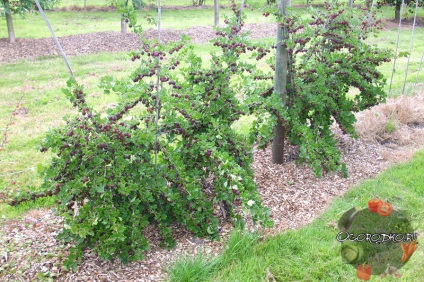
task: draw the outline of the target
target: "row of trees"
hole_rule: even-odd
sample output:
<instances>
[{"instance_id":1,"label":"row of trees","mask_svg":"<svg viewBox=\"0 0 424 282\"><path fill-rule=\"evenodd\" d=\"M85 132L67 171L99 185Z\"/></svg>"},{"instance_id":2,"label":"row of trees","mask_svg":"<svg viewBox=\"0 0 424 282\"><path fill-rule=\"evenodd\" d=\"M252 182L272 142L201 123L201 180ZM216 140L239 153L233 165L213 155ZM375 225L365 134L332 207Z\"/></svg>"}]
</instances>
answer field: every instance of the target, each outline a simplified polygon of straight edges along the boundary
<instances>
[{"instance_id":1,"label":"row of trees","mask_svg":"<svg viewBox=\"0 0 424 282\"><path fill-rule=\"evenodd\" d=\"M30 0L0 0L0 17L5 18L8 32L9 43L15 43L15 33L14 31L12 15L19 15L23 16L26 13L36 9L35 2ZM49 9L53 8L53 6L57 4L59 0L39 0L40 4L43 9Z\"/></svg>"},{"instance_id":2,"label":"row of trees","mask_svg":"<svg viewBox=\"0 0 424 282\"><path fill-rule=\"evenodd\" d=\"M9 43L15 43L15 35L12 17L14 15L20 15L22 16L27 12L34 10L35 6L33 0L0 0L0 16L5 18L8 32ZM114 1L113 4L117 8L121 15L121 32L126 33L128 24L131 18L137 17L135 11L145 7L145 3L141 0L133 0L130 6L128 0L123 0L121 1ZM399 20L401 16L401 8L403 2L410 10L415 8L416 4L421 8L424 4L424 0L377 0L376 5L381 8L384 5L391 5L395 6L395 20ZM48 9L53 7L60 0L40 0L40 3L43 9ZM214 0L214 25L219 26L219 0ZM269 5L275 4L275 0L264 0ZM203 5L205 1L200 2L196 2L193 0L193 5ZM370 6L373 0L368 0L366 5ZM286 5L291 6L291 1L287 1ZM353 1L349 1L350 5L352 5Z\"/></svg>"},{"instance_id":3,"label":"row of trees","mask_svg":"<svg viewBox=\"0 0 424 282\"><path fill-rule=\"evenodd\" d=\"M4 18L6 22L8 34L8 39L9 43L13 44L16 40L14 27L13 22L13 16L18 15L24 17L26 13L31 12L37 10L34 0L0 0L0 17ZM129 0L113 1L112 3L114 7L115 6L121 17L121 32L126 34L127 30L127 26L130 25L136 26L137 18L137 11L142 9L146 6L142 0L134 0L129 4ZM39 0L40 6L45 10L51 10L58 4L60 0ZM86 3L84 1L84 6Z\"/></svg>"}]
</instances>

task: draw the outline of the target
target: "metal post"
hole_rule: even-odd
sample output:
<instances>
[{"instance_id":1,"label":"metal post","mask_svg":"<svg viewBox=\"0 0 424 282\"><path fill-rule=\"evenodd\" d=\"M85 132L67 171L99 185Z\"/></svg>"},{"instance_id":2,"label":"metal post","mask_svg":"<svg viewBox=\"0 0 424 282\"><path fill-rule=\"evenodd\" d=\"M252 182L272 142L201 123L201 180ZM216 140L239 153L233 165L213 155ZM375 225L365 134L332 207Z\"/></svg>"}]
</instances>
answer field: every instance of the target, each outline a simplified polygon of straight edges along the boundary
<instances>
[{"instance_id":1,"label":"metal post","mask_svg":"<svg viewBox=\"0 0 424 282\"><path fill-rule=\"evenodd\" d=\"M67 59L66 55L63 50L56 36L55 35L53 30L42 8L38 0L35 0L35 2L47 25L58 48L65 62L72 77L74 76L73 72Z\"/></svg>"}]
</instances>

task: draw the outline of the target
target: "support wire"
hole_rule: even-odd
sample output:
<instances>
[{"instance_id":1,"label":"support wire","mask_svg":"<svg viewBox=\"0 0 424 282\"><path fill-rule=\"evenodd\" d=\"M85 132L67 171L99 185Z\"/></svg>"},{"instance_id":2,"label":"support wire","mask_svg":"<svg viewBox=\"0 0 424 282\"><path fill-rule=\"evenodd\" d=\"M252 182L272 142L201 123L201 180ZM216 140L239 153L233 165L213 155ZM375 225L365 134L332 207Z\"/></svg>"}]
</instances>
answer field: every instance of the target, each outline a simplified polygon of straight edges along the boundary
<instances>
[{"instance_id":1,"label":"support wire","mask_svg":"<svg viewBox=\"0 0 424 282\"><path fill-rule=\"evenodd\" d=\"M412 30L412 34L411 36L409 52L407 64L406 70L403 87L402 91L402 95L404 94L406 83L407 78L409 69L409 65L411 56L412 49L414 37L414 33L415 29L416 21L418 6L418 0L416 0L416 4L414 18Z\"/></svg>"},{"instance_id":2,"label":"support wire","mask_svg":"<svg viewBox=\"0 0 424 282\"><path fill-rule=\"evenodd\" d=\"M47 18L38 0L35 0L35 2L47 25L58 48L63 58L72 77L74 77L74 75L66 56L66 55L63 50Z\"/></svg>"},{"instance_id":3,"label":"support wire","mask_svg":"<svg viewBox=\"0 0 424 282\"><path fill-rule=\"evenodd\" d=\"M423 51L419 66L417 72L416 80L414 84L414 90L415 88L415 87L418 81L419 74L421 70L424 57L424 51Z\"/></svg>"},{"instance_id":4,"label":"support wire","mask_svg":"<svg viewBox=\"0 0 424 282\"><path fill-rule=\"evenodd\" d=\"M391 80L390 78L389 95L391 92L393 78L395 71L396 63L397 59L397 55L400 38L400 34L402 18L403 7L404 5L404 0L402 0L400 14L399 24L398 29L398 34L396 46L395 55L395 57L392 71Z\"/></svg>"}]
</instances>

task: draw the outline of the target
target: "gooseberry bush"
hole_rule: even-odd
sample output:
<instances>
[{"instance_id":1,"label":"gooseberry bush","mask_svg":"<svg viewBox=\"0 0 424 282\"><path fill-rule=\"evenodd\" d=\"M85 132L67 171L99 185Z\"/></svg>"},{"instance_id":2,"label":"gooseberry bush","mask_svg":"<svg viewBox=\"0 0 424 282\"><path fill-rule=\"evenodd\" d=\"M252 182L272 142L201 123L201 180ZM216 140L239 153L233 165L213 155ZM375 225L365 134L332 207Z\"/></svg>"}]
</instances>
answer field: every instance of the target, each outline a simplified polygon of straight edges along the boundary
<instances>
[{"instance_id":1,"label":"gooseberry bush","mask_svg":"<svg viewBox=\"0 0 424 282\"><path fill-rule=\"evenodd\" d=\"M252 152L245 144L245 140L232 129L231 124L247 112L247 108L236 97L239 93L237 81L251 72L249 65L241 61L241 56L247 52L254 57L264 56L265 50L248 42L246 34L241 34L240 13L234 5L235 17L226 21L228 26L218 30L214 45L218 47L208 66L194 52L187 38L165 45L151 41L145 41L141 49L131 54L131 59L139 65L130 77L118 79L109 76L102 79L100 85L106 95L114 92L119 98L119 104L105 113L95 112L86 100L87 94L74 78L70 79L64 92L79 114L66 120L66 125L48 133L41 148L42 152L50 150L55 154L51 164L44 172L44 191L15 199L11 204L15 205L26 200L58 194L58 210L65 220L61 238L74 244L65 265L74 269L88 246L104 259L117 257L124 262L142 259L150 244L145 236L145 228L151 225L157 226L164 247L173 247L172 227L176 224L192 232L197 236L209 236L215 239L219 234L219 218L230 220L235 224L243 225L245 216L249 214L253 221L264 226L271 226L269 209L262 206L250 165L253 161Z\"/></svg>"},{"instance_id":2,"label":"gooseberry bush","mask_svg":"<svg viewBox=\"0 0 424 282\"><path fill-rule=\"evenodd\" d=\"M119 104L105 113L94 111L87 101L84 87L71 77L64 92L78 112L78 116L67 118L66 125L48 133L40 151L51 150L55 155L50 166L43 171L43 191L17 197L10 204L15 205L27 200L56 195L59 201L58 212L66 219L60 238L74 244L65 265L75 269L86 248L91 248L103 259L118 257L123 263L141 259L150 246L145 234L147 226L156 225L164 247L173 247L172 226L178 226L192 232L197 236L217 238L221 218L243 226L246 215L263 226L272 226L269 209L263 206L254 182L252 148L255 142L264 148L273 137L273 128L278 118L284 120L289 142L300 147L299 159L312 165L317 175L330 170L344 170L330 125L335 121L344 133L354 135L354 113L384 101L384 79L376 67L388 60L389 52L366 44L364 38L375 29L378 22L372 15L362 24L341 9L327 5L325 11L315 11L312 21L293 17L278 18L287 32L283 42L289 53L287 96L284 104L279 94L273 91L275 58L270 50L277 47L250 41L247 33L241 33L244 17L233 3L234 18L225 19L226 27L216 29L215 49L206 63L194 51L187 38L166 45L152 41L144 41L139 51L131 53L131 60L138 65L132 74L125 78L104 77L99 84L106 95L113 93L118 96ZM231 125L245 115L256 115L249 142L234 131ZM347 93L354 87L360 92L351 99Z\"/></svg>"},{"instance_id":3,"label":"gooseberry bush","mask_svg":"<svg viewBox=\"0 0 424 282\"><path fill-rule=\"evenodd\" d=\"M273 136L273 130L278 118L282 119L290 143L299 147L298 161L308 162L318 176L330 171L340 171L347 177L346 165L341 162L341 155L331 126L336 123L343 133L356 137L354 128L355 118L354 113L366 109L384 101L386 97L383 87L386 81L378 68L382 63L390 61L391 52L366 43L365 38L379 30L381 20L376 19L376 14L365 10L352 10L326 3L324 10L312 10L311 19L294 16L287 16L283 18L279 12L273 12L278 16L280 25L285 31L285 37L280 44L287 49L288 55L287 91L284 104L279 94L271 92L266 95L257 95L256 91L249 91L254 106L252 111L257 117L252 133L252 142L259 141L264 148ZM270 81L265 80L257 89L268 89L272 86ZM275 57L271 57L269 63L275 66Z\"/></svg>"}]
</instances>

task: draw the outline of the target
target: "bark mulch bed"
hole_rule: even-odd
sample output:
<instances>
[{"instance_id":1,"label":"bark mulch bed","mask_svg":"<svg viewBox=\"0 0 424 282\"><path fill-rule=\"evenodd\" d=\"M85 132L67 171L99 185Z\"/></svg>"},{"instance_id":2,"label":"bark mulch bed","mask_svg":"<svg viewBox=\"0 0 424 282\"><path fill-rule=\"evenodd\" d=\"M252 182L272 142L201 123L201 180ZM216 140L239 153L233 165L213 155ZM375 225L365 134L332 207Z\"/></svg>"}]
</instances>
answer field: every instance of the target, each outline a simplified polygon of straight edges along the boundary
<instances>
[{"instance_id":1,"label":"bark mulch bed","mask_svg":"<svg viewBox=\"0 0 424 282\"><path fill-rule=\"evenodd\" d=\"M74 56L104 52L126 52L139 50L142 43L136 34L132 33L122 34L119 32L99 32L95 33L83 34L59 37L59 40L65 53L70 56ZM20 60L31 59L43 56L59 56L56 45L51 37L35 39L27 38L18 38L15 44L9 44L6 38L0 38L0 65L10 63L16 62ZM161 39L165 42L175 41L180 39L182 34L190 36L195 44L207 43L216 36L213 27L209 26L198 26L182 30L168 29L162 29L161 34ZM276 31L276 24L270 23L253 23L244 25L243 31L250 31L250 38L266 38L275 37ZM384 29L393 29L398 27L398 23L392 20L385 19L383 22ZM149 29L144 32L143 38L152 39L157 37L157 31L153 29ZM403 21L402 28L411 28L414 19L408 19ZM424 17L419 17L416 24L418 28L424 26Z\"/></svg>"},{"instance_id":2,"label":"bark mulch bed","mask_svg":"<svg viewBox=\"0 0 424 282\"><path fill-rule=\"evenodd\" d=\"M231 230L231 225L223 224L221 234L222 240L218 242L195 237L177 226L173 230L178 245L170 251L160 248L156 230L152 228L146 231L146 235L151 243L151 251L147 253L145 260L124 265L118 261L103 261L90 251L86 253L76 273L65 271L61 265L70 246L56 239L64 222L50 210L32 210L21 218L2 222L0 232L0 281L36 281L51 277L58 281L161 281L166 278L166 267L182 255L193 255L201 252L205 254L216 255L222 247ZM416 143L412 146L394 148L390 146L373 143L366 143L360 140L355 140L336 132L340 148L343 153L343 160L348 164L349 178L343 178L338 174L328 174L318 180L307 165L296 165L293 156L296 152L296 147L289 147L286 154L287 162L281 166L271 163L271 151L267 149L254 152L255 161L252 165L255 171L255 179L264 204L270 208L275 225L272 229L261 230L265 234L274 234L289 229L296 229L312 222L314 218L325 210L333 199L343 195L352 185L374 176L395 162L408 160L416 150L424 145L424 139L420 144ZM424 128L410 128L417 134L423 134ZM250 223L248 229L255 229Z\"/></svg>"},{"instance_id":3,"label":"bark mulch bed","mask_svg":"<svg viewBox=\"0 0 424 282\"><path fill-rule=\"evenodd\" d=\"M139 50L142 45L142 43L136 34L132 33L122 34L119 32L100 32L96 33L82 34L59 37L59 40L66 55L73 56L103 52L126 52ZM0 38L0 64L12 63L21 60L33 59L42 56L60 56L53 39L49 37L36 39L28 38L17 38L15 44L9 44L6 38ZM179 40L183 34L190 36L195 44L207 43L216 36L213 27L209 26L198 27L189 28L184 30L166 29L161 29L161 40L166 43L167 42ZM259 38L274 37L276 33L276 25L267 23L259 24L245 24L244 31L251 31L251 38ZM157 38L157 30L153 29L148 29L143 33L143 38L148 39Z\"/></svg>"}]
</instances>

